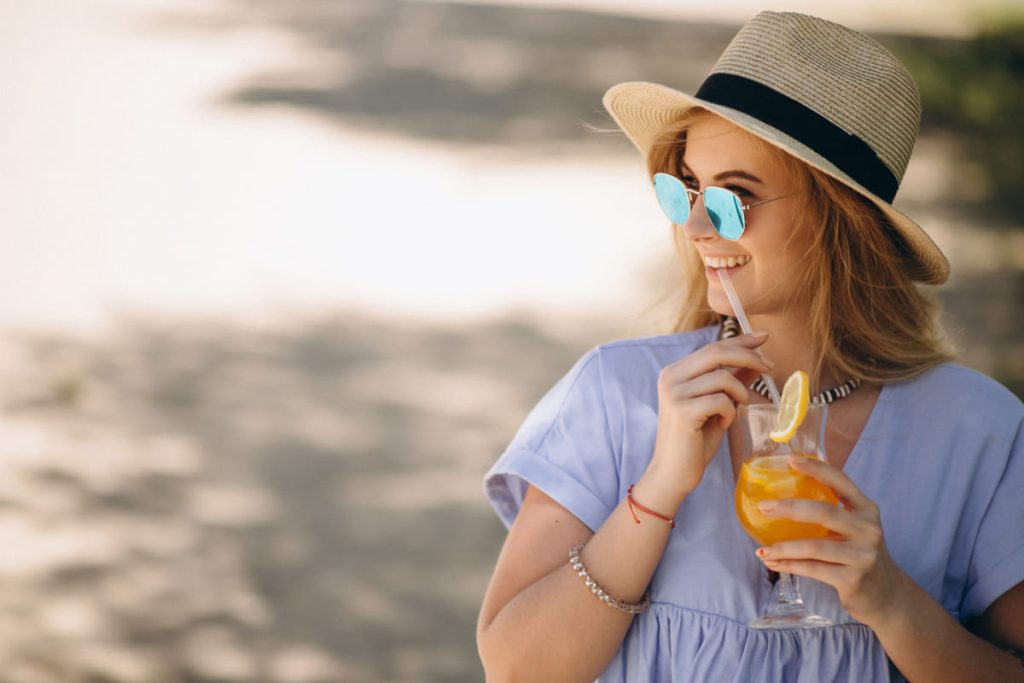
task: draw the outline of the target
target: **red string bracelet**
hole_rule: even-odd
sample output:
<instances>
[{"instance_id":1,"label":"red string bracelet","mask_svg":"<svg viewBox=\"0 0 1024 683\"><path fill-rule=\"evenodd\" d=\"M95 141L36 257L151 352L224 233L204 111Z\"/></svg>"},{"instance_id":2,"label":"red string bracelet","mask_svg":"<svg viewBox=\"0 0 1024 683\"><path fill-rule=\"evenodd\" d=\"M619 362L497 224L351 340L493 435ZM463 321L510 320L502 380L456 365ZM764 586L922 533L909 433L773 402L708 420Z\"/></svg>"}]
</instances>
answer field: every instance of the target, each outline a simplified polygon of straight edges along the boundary
<instances>
[{"instance_id":1,"label":"red string bracelet","mask_svg":"<svg viewBox=\"0 0 1024 683\"><path fill-rule=\"evenodd\" d=\"M632 494L635 484L628 486L627 493L627 504L632 515L636 523L640 525L640 520L633 508L635 507L644 512L667 522L670 528L675 528L675 523L674 519L665 516L644 506L635 500Z\"/></svg>"}]
</instances>

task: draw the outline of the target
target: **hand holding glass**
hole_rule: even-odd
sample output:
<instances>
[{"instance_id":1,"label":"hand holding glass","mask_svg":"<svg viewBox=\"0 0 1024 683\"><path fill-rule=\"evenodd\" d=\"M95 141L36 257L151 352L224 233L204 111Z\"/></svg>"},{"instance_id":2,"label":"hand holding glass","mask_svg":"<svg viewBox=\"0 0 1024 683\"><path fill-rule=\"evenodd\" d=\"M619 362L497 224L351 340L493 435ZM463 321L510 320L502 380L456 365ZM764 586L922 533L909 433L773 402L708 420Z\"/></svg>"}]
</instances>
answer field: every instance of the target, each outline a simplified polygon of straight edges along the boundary
<instances>
[{"instance_id":1,"label":"hand holding glass","mask_svg":"<svg viewBox=\"0 0 1024 683\"><path fill-rule=\"evenodd\" d=\"M747 532L760 544L767 545L789 540L829 537L830 531L822 526L763 514L757 506L761 501L794 498L815 500L835 505L839 503L833 491L816 480L791 468L787 462L793 456L814 458L825 461L824 438L827 410L826 404L809 404L805 418L791 441L777 444L767 436L775 424L778 408L770 404L758 404L740 407L740 424L747 427L747 448L737 482L735 502L738 517ZM777 600L769 609L768 614L750 623L750 628L765 629L813 627L833 624L828 618L807 613L795 578L783 573L780 577Z\"/></svg>"}]
</instances>

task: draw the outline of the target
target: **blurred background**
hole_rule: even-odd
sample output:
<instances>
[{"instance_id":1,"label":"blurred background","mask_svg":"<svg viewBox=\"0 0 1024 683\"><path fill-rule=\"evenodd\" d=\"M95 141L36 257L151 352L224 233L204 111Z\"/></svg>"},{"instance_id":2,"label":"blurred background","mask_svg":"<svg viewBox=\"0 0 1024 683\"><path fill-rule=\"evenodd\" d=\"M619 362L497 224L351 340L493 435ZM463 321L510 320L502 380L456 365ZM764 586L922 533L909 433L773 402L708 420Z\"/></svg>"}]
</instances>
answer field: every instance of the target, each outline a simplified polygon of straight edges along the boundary
<instances>
[{"instance_id":1,"label":"blurred background","mask_svg":"<svg viewBox=\"0 0 1024 683\"><path fill-rule=\"evenodd\" d=\"M149 0L0 0L0 548L0 679L5 683L180 681L390 682L483 680L474 645L475 616L505 531L483 498L481 479L530 408L588 347L613 338L666 332L674 272L668 230L649 191L640 159L600 107L604 89L623 80L652 80L693 91L741 23L766 6L755 2L699 3L682 0ZM952 261L953 277L940 291L960 358L1024 396L1024 164L1023 12L1021 2L813 0L771 7L814 13L868 31L904 59L920 83L925 105L923 131L897 203L930 232Z\"/></svg>"}]
</instances>

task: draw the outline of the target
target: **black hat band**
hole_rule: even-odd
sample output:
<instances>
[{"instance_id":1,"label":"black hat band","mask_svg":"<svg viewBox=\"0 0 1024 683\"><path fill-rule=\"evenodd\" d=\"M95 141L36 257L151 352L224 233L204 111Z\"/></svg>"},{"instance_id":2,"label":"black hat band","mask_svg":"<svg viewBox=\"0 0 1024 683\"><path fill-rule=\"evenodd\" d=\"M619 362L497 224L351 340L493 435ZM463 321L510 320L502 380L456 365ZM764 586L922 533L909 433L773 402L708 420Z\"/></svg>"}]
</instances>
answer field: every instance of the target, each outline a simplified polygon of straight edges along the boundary
<instances>
[{"instance_id":1,"label":"black hat band","mask_svg":"<svg viewBox=\"0 0 1024 683\"><path fill-rule=\"evenodd\" d=\"M865 141L839 127L817 112L766 85L744 77L725 73L714 73L707 78L696 93L696 98L731 108L756 118L805 145L826 159L866 189L891 204L900 182Z\"/></svg>"}]
</instances>

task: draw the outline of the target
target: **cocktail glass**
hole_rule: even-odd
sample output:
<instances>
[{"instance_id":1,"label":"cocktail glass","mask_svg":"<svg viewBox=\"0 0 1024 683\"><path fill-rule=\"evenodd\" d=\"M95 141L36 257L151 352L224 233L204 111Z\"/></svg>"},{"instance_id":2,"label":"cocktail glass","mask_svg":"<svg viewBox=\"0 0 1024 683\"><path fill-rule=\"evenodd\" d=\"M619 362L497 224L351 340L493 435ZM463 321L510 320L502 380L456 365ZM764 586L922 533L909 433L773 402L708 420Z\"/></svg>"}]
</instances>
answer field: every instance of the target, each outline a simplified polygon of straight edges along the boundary
<instances>
[{"instance_id":1,"label":"cocktail glass","mask_svg":"<svg viewBox=\"0 0 1024 683\"><path fill-rule=\"evenodd\" d=\"M745 530L762 546L788 540L829 537L832 533L822 526L778 517L769 517L760 512L758 505L761 501L794 498L817 500L835 505L838 501L833 491L816 480L791 468L788 464L789 457L796 456L825 460L824 439L827 411L827 404L810 404L805 418L790 442L778 443L768 437L775 425L778 408L771 404L755 404L740 407L739 424L746 426L747 437L742 466L738 477L735 502L738 517ZM827 626L834 622L825 617L808 613L800 593L797 577L782 573L778 582L776 599L765 615L751 622L748 627L761 629L801 628Z\"/></svg>"}]
</instances>

